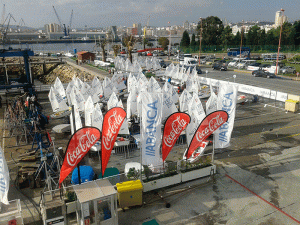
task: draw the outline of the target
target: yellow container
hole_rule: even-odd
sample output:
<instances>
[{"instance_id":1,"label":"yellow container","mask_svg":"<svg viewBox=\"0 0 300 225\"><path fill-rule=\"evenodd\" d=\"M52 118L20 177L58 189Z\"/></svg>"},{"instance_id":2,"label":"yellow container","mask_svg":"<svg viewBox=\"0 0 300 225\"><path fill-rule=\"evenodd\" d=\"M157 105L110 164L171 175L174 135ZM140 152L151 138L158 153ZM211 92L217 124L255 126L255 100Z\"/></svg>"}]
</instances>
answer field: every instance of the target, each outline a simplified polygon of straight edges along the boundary
<instances>
[{"instance_id":1,"label":"yellow container","mask_svg":"<svg viewBox=\"0 0 300 225\"><path fill-rule=\"evenodd\" d=\"M285 110L292 112L295 112L299 110L299 101L294 100L290 99L289 99L285 101Z\"/></svg>"},{"instance_id":2,"label":"yellow container","mask_svg":"<svg viewBox=\"0 0 300 225\"><path fill-rule=\"evenodd\" d=\"M136 180L134 181L130 181L119 183L116 184L117 189L118 193L118 198L120 207L123 209L126 207L134 206L138 205L142 205L142 194L143 188L142 184L140 180Z\"/></svg>"}]
</instances>

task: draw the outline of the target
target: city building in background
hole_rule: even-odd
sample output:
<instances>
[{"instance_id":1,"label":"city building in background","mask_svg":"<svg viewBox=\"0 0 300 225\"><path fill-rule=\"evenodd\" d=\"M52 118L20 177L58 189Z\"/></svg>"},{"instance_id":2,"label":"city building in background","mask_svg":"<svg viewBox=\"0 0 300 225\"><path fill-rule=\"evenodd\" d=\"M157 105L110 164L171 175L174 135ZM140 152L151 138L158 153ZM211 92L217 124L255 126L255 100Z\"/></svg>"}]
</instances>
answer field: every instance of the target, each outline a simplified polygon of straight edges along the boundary
<instances>
[{"instance_id":1,"label":"city building in background","mask_svg":"<svg viewBox=\"0 0 300 225\"><path fill-rule=\"evenodd\" d=\"M142 28L141 23L135 23L134 25L133 23L133 28L136 28L137 30L137 35L141 36L142 34Z\"/></svg>"},{"instance_id":2,"label":"city building in background","mask_svg":"<svg viewBox=\"0 0 300 225\"><path fill-rule=\"evenodd\" d=\"M281 11L277 11L275 15L275 27L282 26L280 25L284 23L287 22L287 16L283 15L283 12Z\"/></svg>"},{"instance_id":3,"label":"city building in background","mask_svg":"<svg viewBox=\"0 0 300 225\"><path fill-rule=\"evenodd\" d=\"M62 32L62 27L61 29L60 25L53 23L49 23L51 24L47 24L44 26L45 32L45 33L49 33Z\"/></svg>"},{"instance_id":4,"label":"city building in background","mask_svg":"<svg viewBox=\"0 0 300 225\"><path fill-rule=\"evenodd\" d=\"M189 21L185 21L183 25L183 27L185 30L189 30L190 29L190 25Z\"/></svg>"}]
</instances>

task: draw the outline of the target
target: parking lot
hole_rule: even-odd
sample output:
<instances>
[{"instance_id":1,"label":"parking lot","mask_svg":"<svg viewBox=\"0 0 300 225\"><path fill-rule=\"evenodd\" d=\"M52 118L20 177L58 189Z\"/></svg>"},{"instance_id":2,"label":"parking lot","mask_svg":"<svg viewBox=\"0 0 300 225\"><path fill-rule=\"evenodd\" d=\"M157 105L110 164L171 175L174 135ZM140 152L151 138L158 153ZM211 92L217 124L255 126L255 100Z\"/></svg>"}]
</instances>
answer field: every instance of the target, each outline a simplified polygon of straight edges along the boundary
<instances>
[{"instance_id":1,"label":"parking lot","mask_svg":"<svg viewBox=\"0 0 300 225\"><path fill-rule=\"evenodd\" d=\"M266 99L261 99L258 103L249 102L243 105L237 105L236 119L230 147L222 150L216 150L215 159L217 166L217 173L214 180L210 177L183 184L156 192L152 192L144 196L145 204L141 207L135 207L128 209L124 212L119 211L119 224L139 224L154 219L160 224L255 224L259 225L290 224L299 224L300 217L298 210L300 206L299 189L299 140L300 117L298 113L287 113L284 109L283 104L275 103ZM166 203L171 203L170 209L165 207Z\"/></svg>"}]
</instances>

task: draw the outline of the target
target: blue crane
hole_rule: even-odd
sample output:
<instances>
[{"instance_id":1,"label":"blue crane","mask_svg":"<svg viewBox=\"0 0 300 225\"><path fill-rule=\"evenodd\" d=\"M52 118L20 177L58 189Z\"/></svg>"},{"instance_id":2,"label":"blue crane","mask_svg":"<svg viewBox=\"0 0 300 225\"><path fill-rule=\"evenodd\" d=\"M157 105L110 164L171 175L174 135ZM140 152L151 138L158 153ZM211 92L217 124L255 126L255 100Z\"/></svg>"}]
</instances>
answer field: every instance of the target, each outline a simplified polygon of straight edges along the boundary
<instances>
[{"instance_id":1,"label":"blue crane","mask_svg":"<svg viewBox=\"0 0 300 225\"><path fill-rule=\"evenodd\" d=\"M69 34L71 27L73 15L73 11L72 9L71 15L70 22L68 26L65 25L67 24L63 24L60 19L56 10L54 6L53 7L54 11L58 20L60 26L63 28L64 35L63 39L64 37L65 39L70 38Z\"/></svg>"}]
</instances>

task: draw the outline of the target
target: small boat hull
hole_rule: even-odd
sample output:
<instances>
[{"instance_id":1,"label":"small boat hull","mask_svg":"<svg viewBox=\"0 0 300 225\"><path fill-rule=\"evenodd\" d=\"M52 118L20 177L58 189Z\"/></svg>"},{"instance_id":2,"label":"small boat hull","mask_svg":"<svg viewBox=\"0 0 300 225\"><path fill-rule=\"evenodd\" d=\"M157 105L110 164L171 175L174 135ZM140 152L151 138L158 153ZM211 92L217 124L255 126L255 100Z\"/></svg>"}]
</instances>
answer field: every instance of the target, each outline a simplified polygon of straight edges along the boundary
<instances>
[{"instance_id":1,"label":"small boat hull","mask_svg":"<svg viewBox=\"0 0 300 225\"><path fill-rule=\"evenodd\" d=\"M65 111L60 111L56 113L50 115L50 118L53 119L58 119L63 118L70 115L71 114L71 110L63 110Z\"/></svg>"}]
</instances>

